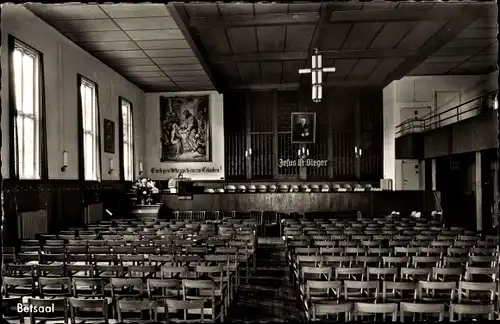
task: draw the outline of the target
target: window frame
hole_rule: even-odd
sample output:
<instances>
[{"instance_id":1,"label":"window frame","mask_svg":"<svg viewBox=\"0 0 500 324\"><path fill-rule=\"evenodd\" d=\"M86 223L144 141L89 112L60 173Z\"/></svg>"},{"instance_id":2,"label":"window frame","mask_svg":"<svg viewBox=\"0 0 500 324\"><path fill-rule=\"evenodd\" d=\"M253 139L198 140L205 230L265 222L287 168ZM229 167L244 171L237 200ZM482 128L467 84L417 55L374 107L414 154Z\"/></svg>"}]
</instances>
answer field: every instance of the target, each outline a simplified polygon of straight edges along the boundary
<instances>
[{"instance_id":1,"label":"window frame","mask_svg":"<svg viewBox=\"0 0 500 324\"><path fill-rule=\"evenodd\" d=\"M77 84L78 118L78 156L80 157L78 160L78 175L79 180L89 182L101 182L102 180L101 133L101 129L99 99L98 84L90 79L80 74L77 74ZM88 83L89 85L93 85L94 89L95 119L95 132L94 136L95 148L95 163L94 178L90 179L86 178L85 162L84 158L85 156L85 133L83 116L84 116L82 96L81 88L84 83Z\"/></svg>"},{"instance_id":2,"label":"window frame","mask_svg":"<svg viewBox=\"0 0 500 324\"><path fill-rule=\"evenodd\" d=\"M45 96L44 67L43 54L35 48L10 34L8 36L8 50L9 104L10 112L9 120L10 124L9 131L9 149L11 153L9 161L9 177L18 180L44 180L48 178L47 149L46 122ZM33 55L35 59L34 70L36 74L34 77L34 92L33 97L35 109L33 116L35 127L33 134L37 138L34 138L34 152L36 155L33 160L35 171L34 176L25 176L20 173L19 157L18 126L17 121L20 111L17 106L16 102L16 98L14 60L14 51L19 47ZM21 112L24 117L29 117Z\"/></svg>"},{"instance_id":3,"label":"window frame","mask_svg":"<svg viewBox=\"0 0 500 324\"><path fill-rule=\"evenodd\" d=\"M118 99L119 117L119 144L120 146L119 151L120 155L119 157L120 167L119 171L121 180L130 182L134 181L135 173L135 145L134 128L133 109L133 105L131 101L123 97L119 96ZM129 133L131 137L132 142L130 146L131 152L131 177L128 181L125 176L126 175L125 168L125 149L124 132L124 128L123 111L122 110L125 103L129 105L130 113L130 118Z\"/></svg>"}]
</instances>

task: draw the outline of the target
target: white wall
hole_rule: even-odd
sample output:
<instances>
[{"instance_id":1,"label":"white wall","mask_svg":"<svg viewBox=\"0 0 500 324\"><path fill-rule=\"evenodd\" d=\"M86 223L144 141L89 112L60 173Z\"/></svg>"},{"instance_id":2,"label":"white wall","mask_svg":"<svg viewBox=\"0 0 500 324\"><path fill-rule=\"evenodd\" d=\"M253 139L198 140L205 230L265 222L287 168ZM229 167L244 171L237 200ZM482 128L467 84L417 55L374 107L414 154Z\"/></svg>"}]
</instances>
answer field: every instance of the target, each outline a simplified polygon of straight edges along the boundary
<instances>
[{"instance_id":1,"label":"white wall","mask_svg":"<svg viewBox=\"0 0 500 324\"><path fill-rule=\"evenodd\" d=\"M400 112L400 118L395 118L396 125L405 121L401 110L410 108L418 110L418 114L414 116L420 117L431 112L438 113L454 107L486 93L497 89L498 72L496 71L488 75L446 76L417 76L405 77L400 80L393 82L395 89L393 108ZM478 111L472 111L462 114L458 119L452 116L456 115L456 111L453 110L440 116L441 121L439 125L444 126L476 115ZM460 107L460 111L464 112L478 105L478 102L474 102Z\"/></svg>"},{"instance_id":2,"label":"white wall","mask_svg":"<svg viewBox=\"0 0 500 324\"><path fill-rule=\"evenodd\" d=\"M2 44L6 45L10 34L43 53L45 78L45 99L47 127L48 173L50 179L78 179L78 161L77 74L80 74L93 81L98 85L101 133L103 132L103 118L115 121L115 154L102 153L102 180L119 180L118 163L119 159L118 138L118 122L119 118L118 95L132 102L134 113L135 156L142 156L144 151L144 127L144 92L72 42L21 5L2 5L1 16L1 30ZM4 177L9 177L9 119L9 87L8 78L9 74L8 53L7 46L2 46L1 51L2 87L2 148L1 152L2 162L1 172ZM66 172L61 172L62 154L64 150L68 150L68 166ZM108 174L110 157L114 159L116 171L112 174ZM136 157L136 169L138 169Z\"/></svg>"},{"instance_id":3,"label":"white wall","mask_svg":"<svg viewBox=\"0 0 500 324\"><path fill-rule=\"evenodd\" d=\"M198 91L196 92L156 93L146 93L145 98L145 104L147 108L145 120L145 141L147 145L145 149L144 167L145 175L157 180L166 180L177 176L180 170L185 170L183 175L194 180L219 180L224 179L225 175L224 141L223 96L214 91ZM163 96L167 97L197 95L208 95L210 96L210 102L209 109L211 154L212 158L212 162L160 162L161 145L160 112L160 97ZM218 172L189 172L189 169L198 169L209 168L218 169ZM162 169L164 173L152 172L153 167L156 170Z\"/></svg>"},{"instance_id":4,"label":"white wall","mask_svg":"<svg viewBox=\"0 0 500 324\"><path fill-rule=\"evenodd\" d=\"M397 190L402 187L400 165L401 163L395 160L395 138L401 135L396 133L396 126L403 122L403 116L408 115L408 112L417 112L416 117L422 117L431 112L447 110L450 104L446 104L437 105L437 100L436 92L447 92L451 95L447 97L451 102L463 103L480 95L497 89L498 70L488 75L456 76L436 76L414 77L405 77L400 80L394 81L383 89L383 142L384 148L383 159L383 168L384 178L389 178L394 180L394 185ZM457 121L449 119L449 123ZM461 119L468 117L464 114ZM463 110L468 110L465 105ZM476 113L470 113L470 116Z\"/></svg>"}]
</instances>

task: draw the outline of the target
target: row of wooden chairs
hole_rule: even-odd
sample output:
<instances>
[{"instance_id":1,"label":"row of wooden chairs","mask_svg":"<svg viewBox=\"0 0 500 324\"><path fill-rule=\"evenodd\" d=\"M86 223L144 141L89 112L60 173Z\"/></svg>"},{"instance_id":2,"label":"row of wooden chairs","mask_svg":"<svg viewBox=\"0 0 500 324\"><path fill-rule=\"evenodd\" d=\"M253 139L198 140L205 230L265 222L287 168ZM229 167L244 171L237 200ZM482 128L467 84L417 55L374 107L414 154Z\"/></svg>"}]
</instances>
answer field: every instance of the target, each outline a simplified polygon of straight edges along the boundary
<instances>
[{"instance_id":1,"label":"row of wooden chairs","mask_svg":"<svg viewBox=\"0 0 500 324\"><path fill-rule=\"evenodd\" d=\"M430 314L434 315L434 320L443 321L445 316L445 305L441 303L410 303L406 302L396 303L381 303L377 304L360 302L349 302L345 303L318 303L313 306L309 315L309 319L313 321L319 321L336 319L338 321L349 321L354 320L358 321L363 317L369 316L377 320L386 321L388 316L391 317L393 322L398 322L398 315L401 322L407 322L409 318L413 323L417 318L421 319ZM454 322L462 320L464 315L477 317L482 315L491 320L495 317L494 305L479 305L451 304L450 309L450 320Z\"/></svg>"}]
</instances>

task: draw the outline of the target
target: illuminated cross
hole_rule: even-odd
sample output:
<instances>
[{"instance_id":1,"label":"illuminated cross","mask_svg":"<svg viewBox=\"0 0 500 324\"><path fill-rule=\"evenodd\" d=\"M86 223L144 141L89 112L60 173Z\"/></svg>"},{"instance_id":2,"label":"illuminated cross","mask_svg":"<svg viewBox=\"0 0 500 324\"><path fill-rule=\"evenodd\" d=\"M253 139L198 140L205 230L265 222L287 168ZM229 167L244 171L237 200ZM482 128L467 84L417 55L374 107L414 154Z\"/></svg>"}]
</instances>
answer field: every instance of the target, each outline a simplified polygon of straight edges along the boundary
<instances>
[{"instance_id":1,"label":"illuminated cross","mask_svg":"<svg viewBox=\"0 0 500 324\"><path fill-rule=\"evenodd\" d=\"M312 98L313 102L317 103L322 100L322 89L323 73L334 72L336 71L335 67L323 68L322 65L322 55L319 54L319 51L316 47L314 50L314 54L312 57L312 62L311 69L299 69L299 74L306 74L311 73L312 77Z\"/></svg>"}]
</instances>

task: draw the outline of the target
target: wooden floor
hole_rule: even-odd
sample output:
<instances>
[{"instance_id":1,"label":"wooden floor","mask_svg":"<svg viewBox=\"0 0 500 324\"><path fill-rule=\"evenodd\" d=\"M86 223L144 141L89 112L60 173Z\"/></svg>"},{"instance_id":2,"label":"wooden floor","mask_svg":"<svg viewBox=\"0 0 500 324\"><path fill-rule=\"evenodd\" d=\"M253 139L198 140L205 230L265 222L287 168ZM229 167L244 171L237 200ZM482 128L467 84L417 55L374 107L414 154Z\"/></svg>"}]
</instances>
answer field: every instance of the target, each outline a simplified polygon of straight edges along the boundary
<instances>
[{"instance_id":1,"label":"wooden floor","mask_svg":"<svg viewBox=\"0 0 500 324\"><path fill-rule=\"evenodd\" d=\"M276 322L301 321L301 314L298 308L296 295L291 280L291 274L286 263L286 252L284 241L280 238L271 238L259 238L256 269L247 284L242 283L240 290L233 303L229 312L228 321L241 323L250 322Z\"/></svg>"}]
</instances>

